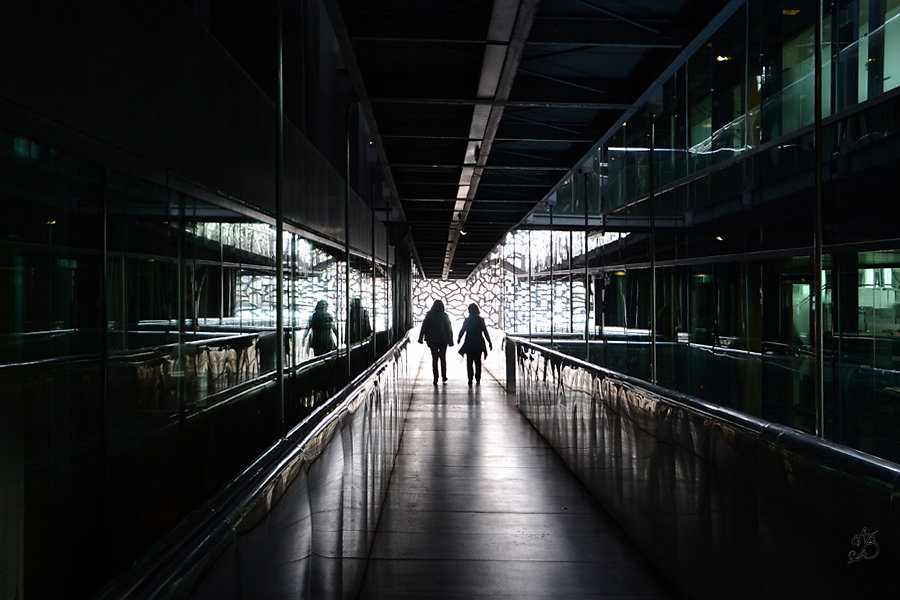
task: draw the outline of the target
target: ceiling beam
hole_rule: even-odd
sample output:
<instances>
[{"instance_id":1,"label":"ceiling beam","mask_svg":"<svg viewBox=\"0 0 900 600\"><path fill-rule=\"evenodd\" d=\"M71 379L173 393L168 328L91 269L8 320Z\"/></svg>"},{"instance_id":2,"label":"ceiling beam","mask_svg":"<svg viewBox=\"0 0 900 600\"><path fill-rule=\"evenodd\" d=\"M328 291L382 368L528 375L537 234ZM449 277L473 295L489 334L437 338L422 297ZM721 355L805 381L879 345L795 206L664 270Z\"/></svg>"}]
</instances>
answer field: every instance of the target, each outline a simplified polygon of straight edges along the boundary
<instances>
[{"instance_id":1,"label":"ceiling beam","mask_svg":"<svg viewBox=\"0 0 900 600\"><path fill-rule=\"evenodd\" d=\"M580 41L555 38L528 40L526 46L560 46L564 47L573 46L610 50L653 49L681 49L681 44L670 42L648 40L644 42L632 41L592 41L588 40ZM356 36L352 38L354 42L373 44L395 44L426 45L455 45L484 46L488 44L487 40L477 39L448 39L426 38L412 36L408 37L398 37Z\"/></svg>"},{"instance_id":2,"label":"ceiling beam","mask_svg":"<svg viewBox=\"0 0 900 600\"><path fill-rule=\"evenodd\" d=\"M391 44L423 44L446 45L455 45L453 44L484 46L488 43L484 39L440 38L427 38L412 36L408 37L400 36L355 36L351 39L355 42L374 44L380 43Z\"/></svg>"},{"instance_id":3,"label":"ceiling beam","mask_svg":"<svg viewBox=\"0 0 900 600\"><path fill-rule=\"evenodd\" d=\"M477 92L478 97L496 102L508 99L524 50L527 38L537 11L539 0L494 0L488 32L488 41L495 44L485 46L484 60ZM442 276L446 278L453 263L454 254L471 205L476 193L480 176L488 157L505 107L475 104L469 136L481 139L480 143L470 141L463 164L474 166L471 171L464 167L457 196L457 203L446 252Z\"/></svg>"},{"instance_id":4,"label":"ceiling beam","mask_svg":"<svg viewBox=\"0 0 900 600\"><path fill-rule=\"evenodd\" d=\"M476 99L452 98L420 98L398 97L374 97L369 100L374 104L402 104L425 105L448 105L452 106L461 105L467 106L476 105L488 105L492 107L519 108L583 109L604 110L615 110L620 111L629 108L631 104L600 102L573 102L530 100L485 101Z\"/></svg>"},{"instance_id":5,"label":"ceiling beam","mask_svg":"<svg viewBox=\"0 0 900 600\"><path fill-rule=\"evenodd\" d=\"M658 29L631 19L613 11L597 5L597 4L588 0L573 0L577 3L605 15L610 16L620 21L646 31L657 36L662 34Z\"/></svg>"},{"instance_id":6,"label":"ceiling beam","mask_svg":"<svg viewBox=\"0 0 900 600\"><path fill-rule=\"evenodd\" d=\"M392 28L407 31L421 23L435 23L439 25L448 22L459 23L468 18L477 10L481 4L480 0L458 0L427 5L416 11L386 8L380 3L364 3L356 10L356 14L366 16L367 29L377 31Z\"/></svg>"},{"instance_id":7,"label":"ceiling beam","mask_svg":"<svg viewBox=\"0 0 900 600\"><path fill-rule=\"evenodd\" d=\"M361 71L353 50L353 46L338 0L325 0L324 5L339 45L345 66L359 101L359 105L367 122L375 151L378 156L384 182L390 192L390 203L397 212L402 222L406 222L396 185L388 162L386 153L372 106L368 99L368 94ZM417 264L421 267L421 260L414 247L412 251Z\"/></svg>"},{"instance_id":8,"label":"ceiling beam","mask_svg":"<svg viewBox=\"0 0 900 600\"><path fill-rule=\"evenodd\" d=\"M678 55L666 68L659 73L653 81L635 100L632 106L609 126L609 127L580 159L575 164L580 165L587 161L595 151L609 140L618 130L622 123L631 118L673 75L688 60L690 56L708 40L710 36L738 10L745 5L745 0L728 0L727 4L717 13L715 17L696 33L690 43L686 44ZM554 193L566 180L567 174L549 188L542 201ZM524 218L517 226L521 225L534 217L535 213L533 212Z\"/></svg>"},{"instance_id":9,"label":"ceiling beam","mask_svg":"<svg viewBox=\"0 0 900 600\"><path fill-rule=\"evenodd\" d=\"M556 130L561 131L575 135L579 134L580 130L571 129L559 124L546 122L547 121L541 121L510 113L506 116L512 120L527 123L541 127L550 128Z\"/></svg>"},{"instance_id":10,"label":"ceiling beam","mask_svg":"<svg viewBox=\"0 0 900 600\"><path fill-rule=\"evenodd\" d=\"M536 19L528 41L529 47L545 43L558 46L561 42L569 44L588 45L598 44L601 48L606 44L612 44L609 50L616 51L618 45L622 45L622 50L630 50L629 45L634 45L636 50L641 48L652 49L662 48L669 45L678 45L679 49L690 40L684 23L670 18L664 19L640 19L639 23L647 27L623 26L621 21L612 17L602 16L592 17L588 14L584 13L576 16L562 16L544 15ZM652 34L649 29L662 31L660 34Z\"/></svg>"},{"instance_id":11,"label":"ceiling beam","mask_svg":"<svg viewBox=\"0 0 900 600\"><path fill-rule=\"evenodd\" d=\"M482 207L487 208L493 205L515 205L522 206L529 205L529 209L533 204L531 201L513 198L508 199L504 198L492 198L488 199L479 199L474 202L472 210ZM404 202L408 203L408 210L413 211L426 210L438 212L448 210L440 206L439 202L432 200L411 200L405 199Z\"/></svg>"},{"instance_id":12,"label":"ceiling beam","mask_svg":"<svg viewBox=\"0 0 900 600\"><path fill-rule=\"evenodd\" d=\"M502 143L506 142L510 143L529 142L560 144L593 144L596 140L589 138L580 138L576 137L566 138L557 137L553 138L549 137L522 136L516 137L506 136L500 137L495 137L495 143ZM444 136L393 133L381 135L385 139L392 139L433 140L437 141L448 140L469 140L469 137L459 136Z\"/></svg>"},{"instance_id":13,"label":"ceiling beam","mask_svg":"<svg viewBox=\"0 0 900 600\"><path fill-rule=\"evenodd\" d=\"M621 50L679 49L681 49L682 44L672 42L650 41L643 42L623 41L619 42L601 41L594 42L590 41L560 40L548 39L546 40L528 40L528 46L571 47L577 46L580 49L600 49L612 51Z\"/></svg>"},{"instance_id":14,"label":"ceiling beam","mask_svg":"<svg viewBox=\"0 0 900 600\"><path fill-rule=\"evenodd\" d=\"M543 166L521 165L486 165L479 167L484 171L522 171L526 172L541 171L559 171L568 172L571 167ZM438 170L443 172L460 169L459 165L428 164L393 163L392 167L426 172L431 169Z\"/></svg>"},{"instance_id":15,"label":"ceiling beam","mask_svg":"<svg viewBox=\"0 0 900 600\"><path fill-rule=\"evenodd\" d=\"M604 96L605 96L609 93L608 89L600 89L580 83L545 74L529 69L524 69L520 68L519 72L529 76L547 80L567 86L580 89Z\"/></svg>"}]
</instances>

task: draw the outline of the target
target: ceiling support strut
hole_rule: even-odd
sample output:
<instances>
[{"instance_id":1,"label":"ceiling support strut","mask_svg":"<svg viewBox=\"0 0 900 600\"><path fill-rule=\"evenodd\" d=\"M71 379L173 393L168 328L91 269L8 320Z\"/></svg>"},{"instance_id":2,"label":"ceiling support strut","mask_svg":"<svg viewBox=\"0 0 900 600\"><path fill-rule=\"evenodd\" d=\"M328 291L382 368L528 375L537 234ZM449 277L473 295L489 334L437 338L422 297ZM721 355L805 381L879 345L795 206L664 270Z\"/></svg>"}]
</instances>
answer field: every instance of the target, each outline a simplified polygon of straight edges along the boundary
<instances>
[{"instance_id":1,"label":"ceiling support strut","mask_svg":"<svg viewBox=\"0 0 900 600\"><path fill-rule=\"evenodd\" d=\"M458 242L471 206L504 110L503 102L507 101L520 63L536 12L539 0L494 0L477 93L477 98L484 101L475 104L469 134L469 139L460 176L442 272L442 279L448 279Z\"/></svg>"}]
</instances>

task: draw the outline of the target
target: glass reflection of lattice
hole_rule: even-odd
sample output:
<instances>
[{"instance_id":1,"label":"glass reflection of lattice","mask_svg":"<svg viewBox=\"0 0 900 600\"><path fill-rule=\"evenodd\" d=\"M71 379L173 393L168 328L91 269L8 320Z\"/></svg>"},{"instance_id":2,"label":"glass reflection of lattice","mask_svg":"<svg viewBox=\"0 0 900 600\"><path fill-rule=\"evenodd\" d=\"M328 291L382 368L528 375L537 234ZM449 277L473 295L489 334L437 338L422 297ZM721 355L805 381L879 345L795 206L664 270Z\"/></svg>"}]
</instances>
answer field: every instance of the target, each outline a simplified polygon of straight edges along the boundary
<instances>
[{"instance_id":1,"label":"glass reflection of lattice","mask_svg":"<svg viewBox=\"0 0 900 600\"><path fill-rule=\"evenodd\" d=\"M507 332L523 335L528 334L565 333L582 334L590 323L590 312L587 308L585 274L583 269L585 249L585 232L535 231L520 230L510 233L475 277L488 276L499 282L500 311L499 326ZM616 234L592 234L588 236L587 245L589 251L604 244L615 242L623 236Z\"/></svg>"},{"instance_id":2,"label":"glass reflection of lattice","mask_svg":"<svg viewBox=\"0 0 900 600\"><path fill-rule=\"evenodd\" d=\"M220 241L223 245L242 250L266 258L273 259L276 254L276 232L273 226L263 223L237 223L199 222L187 227L188 231L198 236L215 241Z\"/></svg>"}]
</instances>

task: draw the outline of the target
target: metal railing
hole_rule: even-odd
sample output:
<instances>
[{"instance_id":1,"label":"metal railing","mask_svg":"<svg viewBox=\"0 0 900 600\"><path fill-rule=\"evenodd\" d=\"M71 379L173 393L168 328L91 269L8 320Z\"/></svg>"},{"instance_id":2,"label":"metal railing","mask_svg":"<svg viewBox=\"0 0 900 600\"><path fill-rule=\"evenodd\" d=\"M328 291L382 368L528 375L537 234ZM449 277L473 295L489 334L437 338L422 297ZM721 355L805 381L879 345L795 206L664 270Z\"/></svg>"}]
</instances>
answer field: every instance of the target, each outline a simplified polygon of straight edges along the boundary
<instances>
[{"instance_id":1,"label":"metal railing","mask_svg":"<svg viewBox=\"0 0 900 600\"><path fill-rule=\"evenodd\" d=\"M506 338L515 357L517 405L675 589L688 599L807 597L856 598L888 596L895 589L900 549L900 466L815 437L605 369L518 338Z\"/></svg>"},{"instance_id":2,"label":"metal railing","mask_svg":"<svg viewBox=\"0 0 900 600\"><path fill-rule=\"evenodd\" d=\"M130 570L111 583L99 598L342 598L354 595L359 585L402 432L403 417L411 394L407 360L408 336L269 449L201 509L187 518Z\"/></svg>"}]
</instances>

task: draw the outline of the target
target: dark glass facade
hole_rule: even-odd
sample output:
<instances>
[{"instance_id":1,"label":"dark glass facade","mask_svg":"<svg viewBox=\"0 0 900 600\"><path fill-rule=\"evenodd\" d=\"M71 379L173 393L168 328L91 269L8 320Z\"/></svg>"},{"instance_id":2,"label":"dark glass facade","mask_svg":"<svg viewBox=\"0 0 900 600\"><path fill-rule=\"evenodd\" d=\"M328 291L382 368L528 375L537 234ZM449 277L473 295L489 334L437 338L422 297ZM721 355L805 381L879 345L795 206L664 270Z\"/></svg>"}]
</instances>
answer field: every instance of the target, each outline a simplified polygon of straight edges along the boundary
<instances>
[{"instance_id":1,"label":"dark glass facade","mask_svg":"<svg viewBox=\"0 0 900 600\"><path fill-rule=\"evenodd\" d=\"M366 117L352 106L349 81L322 2L282 3L282 24L273 3L248 11L223 2L158 2L150 9L60 3L51 16L25 4L8 9L0 45L0 195L5 210L0 232L0 597L85 597L96 591L411 327L410 283L419 276L401 236L391 229L390 210L369 156ZM510 333L550 337L550 344L611 369L900 463L900 262L895 207L900 181L900 1L836 0L818 18L818 3L747 0L675 67L531 217L530 227L512 233L479 274L499 288L498 326ZM317 357L309 335L313 311L324 300L334 347ZM284 23L282 44L289 57L279 74L273 30Z\"/></svg>"},{"instance_id":2,"label":"dark glass facade","mask_svg":"<svg viewBox=\"0 0 900 600\"><path fill-rule=\"evenodd\" d=\"M532 226L552 230L516 232L497 252L506 289L505 328L519 334L553 335L552 343L609 368L893 461L900 461L900 413L897 402L900 310L894 206L898 187L898 116L900 112L900 4L893 1L876 3L844 1L825 6L819 21L816 2L776 3L751 0L742 4L666 78L658 82L647 104L634 110L532 220ZM559 290L586 277L592 282L589 315L565 319L570 302ZM587 227L587 268L581 239L586 227L565 221L568 215L596 221ZM578 203L571 200L571 189L581 189L588 197ZM821 121L816 121L816 82L821 93ZM574 250L571 256L556 249L559 239ZM597 196L583 182L599 180ZM820 43L820 68L816 68L816 40Z\"/></svg>"},{"instance_id":3,"label":"dark glass facade","mask_svg":"<svg viewBox=\"0 0 900 600\"><path fill-rule=\"evenodd\" d=\"M0 229L0 597L90 597L385 351L407 330L411 258L376 214L386 199L374 196L365 122L359 114L325 113L307 132L285 117L281 139L276 134L276 103L253 77L278 64L240 65L220 44L228 41L214 17L206 29L183 4L172 1L146 10L92 4L51 14L23 5L5 15L0 103L0 197L5 213ZM288 90L287 112L302 124L301 112L337 89ZM326 31L305 53L323 79L336 61ZM323 302L330 319L316 332L329 340L318 353L313 347L312 314ZM12 52L26 44L70 49L71 55ZM304 26L318 29L320 15L308 14ZM347 152L350 135L360 143Z\"/></svg>"},{"instance_id":4,"label":"dark glass facade","mask_svg":"<svg viewBox=\"0 0 900 600\"><path fill-rule=\"evenodd\" d=\"M132 560L348 380L392 342L392 267L370 256L352 254L349 263L342 248L314 241L286 227L283 236L283 298L277 301L276 228L265 215L197 198L168 186L77 157L20 135L0 135L3 202L12 209L3 226L2 338L4 474L17 476L7 490L15 501L3 515L24 546L23 578L36 577L44 560L63 561L80 585L95 586ZM310 318L320 301L325 301L333 320L325 334L333 339L333 351L321 358L311 348ZM279 304L283 314L283 372L277 372ZM99 540L93 552L72 552L87 539ZM30 589L51 591L52 578ZM348 307L356 306L355 323L348 324Z\"/></svg>"}]
</instances>

